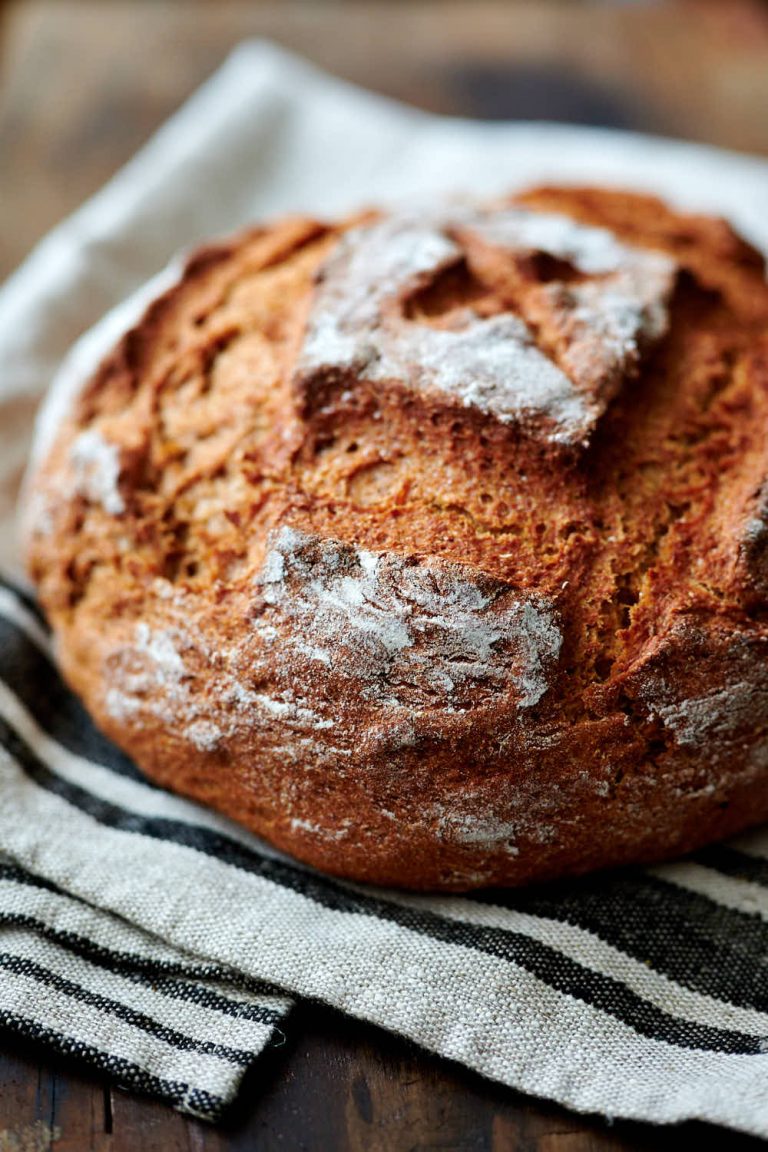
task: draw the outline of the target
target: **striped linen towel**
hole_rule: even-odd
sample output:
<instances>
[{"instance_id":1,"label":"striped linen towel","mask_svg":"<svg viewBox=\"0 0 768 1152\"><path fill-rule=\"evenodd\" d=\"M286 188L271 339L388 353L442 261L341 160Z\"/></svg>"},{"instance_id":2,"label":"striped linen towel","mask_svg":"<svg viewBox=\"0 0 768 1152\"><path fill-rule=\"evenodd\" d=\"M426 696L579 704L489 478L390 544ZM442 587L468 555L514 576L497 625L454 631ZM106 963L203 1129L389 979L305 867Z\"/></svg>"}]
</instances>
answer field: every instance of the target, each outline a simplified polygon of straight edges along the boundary
<instances>
[{"instance_id":1,"label":"striped linen towel","mask_svg":"<svg viewBox=\"0 0 768 1152\"><path fill-rule=\"evenodd\" d=\"M371 889L326 878L286 858L225 819L154 787L98 732L58 676L46 625L19 579L0 583L0 1024L79 1056L127 1087L145 1090L198 1115L215 1118L232 1097L246 1065L279 1041L292 998L312 997L400 1034L503 1083L579 1110L661 1122L699 1118L768 1137L768 831L758 831L680 862L526 890L437 897ZM571 129L449 124L352 91L267 45L245 46L117 179L45 242L0 293L0 548L7 570L15 564L9 523L1 517L27 444L28 399L40 394L69 342L102 311L167 259L173 248L280 206L335 211L354 201L446 188L449 173L472 172L473 190L486 192L552 175L643 183L711 210L716 204L767 246L768 164L664 142Z\"/></svg>"}]
</instances>

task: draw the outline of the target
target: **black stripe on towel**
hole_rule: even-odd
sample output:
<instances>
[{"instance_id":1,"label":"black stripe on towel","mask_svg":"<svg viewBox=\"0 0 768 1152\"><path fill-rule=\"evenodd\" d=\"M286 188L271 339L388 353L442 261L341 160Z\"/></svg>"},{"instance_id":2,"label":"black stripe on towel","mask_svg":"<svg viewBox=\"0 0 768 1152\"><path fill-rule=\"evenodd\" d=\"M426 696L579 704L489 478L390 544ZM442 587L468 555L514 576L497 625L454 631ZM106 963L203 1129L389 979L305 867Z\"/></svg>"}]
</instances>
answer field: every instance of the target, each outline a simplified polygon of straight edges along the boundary
<instances>
[{"instance_id":1,"label":"black stripe on towel","mask_svg":"<svg viewBox=\"0 0 768 1152\"><path fill-rule=\"evenodd\" d=\"M87 937L70 931L52 927L41 919L14 911L0 911L0 924L18 924L63 945L70 951L91 962L119 973L145 974L152 985L157 985L159 979L180 978L186 981L216 981L254 996L288 999L283 988L249 976L237 970L211 963L206 964L164 960L109 948ZM77 900L51 882L8 861L0 860L0 910L3 906L3 881L40 889L54 894L62 901L77 904ZM277 1023L285 1018L286 1012L253 1004L253 1018L268 1023ZM235 1009L237 1015L248 1015L252 1008L239 1000L227 1001ZM145 931L137 926L136 931L140 933Z\"/></svg>"},{"instance_id":2,"label":"black stripe on towel","mask_svg":"<svg viewBox=\"0 0 768 1152\"><path fill-rule=\"evenodd\" d=\"M55 930L36 917L0 911L0 927L20 927L54 943L93 965L125 978L136 984L142 984L172 999L182 1000L238 1018L246 1019L272 1027L284 1019L285 1013L263 1005L230 998L200 982L205 981L231 983L232 987L256 995L286 995L273 989L249 987L247 980L238 980L237 973L214 967L187 968L161 961L157 962L130 954L113 952L87 938L68 931Z\"/></svg>"},{"instance_id":3,"label":"black stripe on towel","mask_svg":"<svg viewBox=\"0 0 768 1152\"><path fill-rule=\"evenodd\" d=\"M739 1006L768 1012L768 925L758 913L739 912L704 896L633 868L617 873L601 874L597 877L525 890L492 890L472 895L477 901L540 916L588 930L600 939L688 988Z\"/></svg>"},{"instance_id":4,"label":"black stripe on towel","mask_svg":"<svg viewBox=\"0 0 768 1152\"><path fill-rule=\"evenodd\" d=\"M0 1026L33 1041L41 1042L54 1051L72 1058L85 1060L90 1065L107 1074L120 1087L159 1098L184 1111L213 1120L219 1118L229 1102L217 1095L179 1080L169 1080L154 1075L139 1065L124 1058L105 1052L86 1042L48 1027L31 1018L0 1009Z\"/></svg>"},{"instance_id":5,"label":"black stripe on towel","mask_svg":"<svg viewBox=\"0 0 768 1152\"><path fill-rule=\"evenodd\" d=\"M254 1058L251 1051L234 1048L208 1041L199 1041L177 1030L161 1024L153 1018L103 994L90 991L70 979L61 976L50 969L26 957L0 952L0 968L16 975L24 976L62 993L71 999L95 1008L104 1015L110 1015L182 1052L194 1052L215 1057L239 1067L247 1067Z\"/></svg>"},{"instance_id":6,"label":"black stripe on towel","mask_svg":"<svg viewBox=\"0 0 768 1152\"><path fill-rule=\"evenodd\" d=\"M768 860L742 852L725 844L717 844L698 851L693 857L694 862L733 878L768 887Z\"/></svg>"}]
</instances>

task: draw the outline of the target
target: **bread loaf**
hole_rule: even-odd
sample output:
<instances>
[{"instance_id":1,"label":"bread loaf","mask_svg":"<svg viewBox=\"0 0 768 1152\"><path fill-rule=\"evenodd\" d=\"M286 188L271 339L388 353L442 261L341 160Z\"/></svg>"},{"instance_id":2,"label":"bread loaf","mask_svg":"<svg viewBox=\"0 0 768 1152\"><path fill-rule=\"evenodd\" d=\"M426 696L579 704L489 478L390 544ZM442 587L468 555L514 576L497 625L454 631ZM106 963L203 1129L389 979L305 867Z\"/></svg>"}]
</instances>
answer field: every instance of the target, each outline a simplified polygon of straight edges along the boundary
<instances>
[{"instance_id":1,"label":"bread loaf","mask_svg":"<svg viewBox=\"0 0 768 1152\"><path fill-rule=\"evenodd\" d=\"M678 215L654 199L605 190L542 188L507 202L360 215L339 225L287 219L200 251L82 388L35 473L27 505L28 566L52 625L62 670L99 724L155 781L230 815L276 846L323 870L358 880L436 890L510 885L682 853L768 817L768 294L762 258L719 220Z\"/></svg>"}]
</instances>

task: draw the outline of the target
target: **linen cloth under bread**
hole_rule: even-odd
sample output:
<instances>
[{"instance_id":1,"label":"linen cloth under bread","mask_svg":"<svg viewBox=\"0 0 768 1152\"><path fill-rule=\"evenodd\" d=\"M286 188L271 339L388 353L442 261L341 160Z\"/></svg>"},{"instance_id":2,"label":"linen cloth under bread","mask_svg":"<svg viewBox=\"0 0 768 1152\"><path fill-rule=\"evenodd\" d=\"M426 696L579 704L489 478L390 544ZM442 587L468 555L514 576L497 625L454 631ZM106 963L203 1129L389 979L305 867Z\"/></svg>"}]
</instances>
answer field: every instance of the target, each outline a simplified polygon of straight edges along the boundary
<instances>
[{"instance_id":1,"label":"linen cloth under bread","mask_svg":"<svg viewBox=\"0 0 768 1152\"><path fill-rule=\"evenodd\" d=\"M282 856L226 820L152 786L96 729L58 676L47 627L23 586L12 521L18 479L30 446L32 411L74 340L182 249L263 216L297 209L332 216L363 203L389 203L451 192L490 195L545 180L623 185L657 192L677 205L725 215L749 239L768 250L768 163L690 145L559 125L491 125L445 120L405 109L336 81L268 44L245 44L110 184L49 236L0 291L0 557L5 574L0 591L0 1024L100 1068L118 1084L153 1094L192 1114L215 1119L234 1096L245 1067L283 1040L285 1018L296 998L313 997L402 1035L505 1084L581 1111L660 1122L697 1118L768 1137L768 832L760 830L680 862L525 890L436 897L370 889L326 878ZM75 382L136 311L134 301L86 336L63 368Z\"/></svg>"}]
</instances>

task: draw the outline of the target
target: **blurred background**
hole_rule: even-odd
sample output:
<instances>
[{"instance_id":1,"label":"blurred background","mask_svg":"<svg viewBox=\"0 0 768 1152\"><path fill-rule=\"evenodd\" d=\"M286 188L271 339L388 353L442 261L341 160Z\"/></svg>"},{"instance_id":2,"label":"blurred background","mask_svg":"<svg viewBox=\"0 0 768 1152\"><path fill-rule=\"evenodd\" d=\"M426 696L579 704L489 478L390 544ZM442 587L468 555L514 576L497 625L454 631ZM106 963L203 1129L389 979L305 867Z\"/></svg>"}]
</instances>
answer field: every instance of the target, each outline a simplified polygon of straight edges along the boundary
<instances>
[{"instance_id":1,"label":"blurred background","mask_svg":"<svg viewBox=\"0 0 768 1152\"><path fill-rule=\"evenodd\" d=\"M731 148L768 154L768 0L264 0L0 0L0 279L7 275L46 230L101 185L220 63L237 42L246 37L270 37L342 77L431 111L479 118L552 120L608 126L699 140Z\"/></svg>"}]
</instances>

